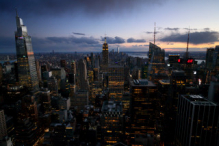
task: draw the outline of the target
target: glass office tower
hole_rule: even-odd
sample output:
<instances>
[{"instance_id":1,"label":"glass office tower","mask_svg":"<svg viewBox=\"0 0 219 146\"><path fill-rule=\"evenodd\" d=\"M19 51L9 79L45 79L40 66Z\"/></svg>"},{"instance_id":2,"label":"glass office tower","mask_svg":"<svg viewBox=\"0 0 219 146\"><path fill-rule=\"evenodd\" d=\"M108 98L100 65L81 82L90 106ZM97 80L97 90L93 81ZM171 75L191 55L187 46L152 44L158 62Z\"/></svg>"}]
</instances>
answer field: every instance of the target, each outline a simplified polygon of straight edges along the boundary
<instances>
[{"instance_id":1,"label":"glass office tower","mask_svg":"<svg viewBox=\"0 0 219 146\"><path fill-rule=\"evenodd\" d=\"M31 37L29 36L27 32L27 28L23 23L22 19L17 15L16 16L17 31L15 33L16 50L17 54L18 70L18 76L19 84L28 87L28 89L33 90L37 90L39 87L38 79L36 69L36 67L34 55L32 47Z\"/></svg>"}]
</instances>

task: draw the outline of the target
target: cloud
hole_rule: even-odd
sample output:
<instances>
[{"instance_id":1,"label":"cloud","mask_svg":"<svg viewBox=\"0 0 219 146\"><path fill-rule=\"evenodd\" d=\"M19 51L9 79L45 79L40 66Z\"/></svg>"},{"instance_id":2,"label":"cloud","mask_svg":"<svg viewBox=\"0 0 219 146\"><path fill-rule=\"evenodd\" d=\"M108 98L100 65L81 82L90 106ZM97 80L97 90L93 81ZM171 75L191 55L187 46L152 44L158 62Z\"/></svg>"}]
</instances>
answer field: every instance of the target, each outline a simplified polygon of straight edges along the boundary
<instances>
[{"instance_id":1,"label":"cloud","mask_svg":"<svg viewBox=\"0 0 219 146\"><path fill-rule=\"evenodd\" d=\"M73 43L78 44L84 43L87 44L97 44L99 43L95 38L91 37L82 37L78 38L73 36L71 37L46 37L45 40L46 41L51 43L60 44L60 43L65 44L75 44Z\"/></svg>"},{"instance_id":2,"label":"cloud","mask_svg":"<svg viewBox=\"0 0 219 146\"><path fill-rule=\"evenodd\" d=\"M170 28L168 27L163 29L173 31L177 31L181 28Z\"/></svg>"},{"instance_id":3,"label":"cloud","mask_svg":"<svg viewBox=\"0 0 219 146\"><path fill-rule=\"evenodd\" d=\"M196 28L184 28L182 29L193 31L194 30L195 31L199 29Z\"/></svg>"},{"instance_id":4,"label":"cloud","mask_svg":"<svg viewBox=\"0 0 219 146\"><path fill-rule=\"evenodd\" d=\"M57 16L64 13L74 14L78 14L79 11L88 15L95 15L110 14L112 13L117 15L125 11L125 12L129 12L134 9L141 7L144 5L151 5L163 3L163 1L161 0L140 0L136 1L132 0L63 0L61 3L60 0L39 0L27 1L23 2L15 0L5 1L6 0L1 0L0 3L0 13L6 12L7 13L15 13L15 12L14 8L17 7L19 13L20 12L21 12L29 14L33 13L39 15L43 15L41 14L48 15Z\"/></svg>"},{"instance_id":5,"label":"cloud","mask_svg":"<svg viewBox=\"0 0 219 146\"><path fill-rule=\"evenodd\" d=\"M118 44L125 43L125 40L123 38L116 36L117 37L112 38L114 37L106 37L106 42L109 44ZM105 38L101 37L103 38L100 40L105 41Z\"/></svg>"},{"instance_id":6,"label":"cloud","mask_svg":"<svg viewBox=\"0 0 219 146\"><path fill-rule=\"evenodd\" d=\"M86 35L83 33L79 33L73 32L74 35Z\"/></svg>"},{"instance_id":7,"label":"cloud","mask_svg":"<svg viewBox=\"0 0 219 146\"><path fill-rule=\"evenodd\" d=\"M102 44L100 44L98 39L91 37L73 37L75 36L67 37L43 37L45 38L36 37L32 36L32 44L34 52L44 52L53 50L58 51L78 51L78 50L82 52L90 48L90 49L94 48L98 49L98 47L101 51L101 48ZM0 52L12 52L16 53L16 45L14 37L0 37Z\"/></svg>"},{"instance_id":8,"label":"cloud","mask_svg":"<svg viewBox=\"0 0 219 146\"><path fill-rule=\"evenodd\" d=\"M211 31L205 31L201 32L194 32L190 33L190 38L189 42L193 44L200 44L216 42L218 41L219 33L219 32L213 31L209 32ZM178 33L176 34L172 34L168 36L164 37L161 39L160 40L160 41L167 42L187 42L188 34L182 34Z\"/></svg>"},{"instance_id":9,"label":"cloud","mask_svg":"<svg viewBox=\"0 0 219 146\"><path fill-rule=\"evenodd\" d=\"M210 31L210 28L204 28L204 31Z\"/></svg>"},{"instance_id":10,"label":"cloud","mask_svg":"<svg viewBox=\"0 0 219 146\"><path fill-rule=\"evenodd\" d=\"M149 34L154 34L154 32L152 31L147 31L144 33ZM161 33L161 31L156 31L156 34Z\"/></svg>"},{"instance_id":11,"label":"cloud","mask_svg":"<svg viewBox=\"0 0 219 146\"><path fill-rule=\"evenodd\" d=\"M143 39L138 39L130 38L126 40L128 41L126 42L131 43L143 43L147 41Z\"/></svg>"},{"instance_id":12,"label":"cloud","mask_svg":"<svg viewBox=\"0 0 219 146\"><path fill-rule=\"evenodd\" d=\"M174 43L167 43L167 45L174 45Z\"/></svg>"}]
</instances>

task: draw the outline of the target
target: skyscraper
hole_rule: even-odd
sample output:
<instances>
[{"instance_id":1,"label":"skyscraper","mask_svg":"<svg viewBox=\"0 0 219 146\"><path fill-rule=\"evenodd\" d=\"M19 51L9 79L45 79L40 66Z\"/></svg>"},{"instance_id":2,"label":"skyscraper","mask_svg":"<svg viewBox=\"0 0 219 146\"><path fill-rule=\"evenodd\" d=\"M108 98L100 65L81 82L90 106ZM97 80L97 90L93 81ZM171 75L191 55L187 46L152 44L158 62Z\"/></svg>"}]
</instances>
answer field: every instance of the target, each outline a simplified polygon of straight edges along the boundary
<instances>
[{"instance_id":1,"label":"skyscraper","mask_svg":"<svg viewBox=\"0 0 219 146\"><path fill-rule=\"evenodd\" d=\"M209 48L207 49L206 58L206 67L208 70L212 70L213 69L214 61L213 63L215 49L213 48Z\"/></svg>"},{"instance_id":2,"label":"skyscraper","mask_svg":"<svg viewBox=\"0 0 219 146\"><path fill-rule=\"evenodd\" d=\"M115 100L116 101L121 101L124 90L124 68L123 66L119 66L115 65L113 66L109 66L108 71L108 83L109 93L110 99L112 96Z\"/></svg>"},{"instance_id":3,"label":"skyscraper","mask_svg":"<svg viewBox=\"0 0 219 146\"><path fill-rule=\"evenodd\" d=\"M102 54L102 66L104 71L106 68L106 71L108 66L109 60L108 46L108 44L106 42L106 38L105 36L105 41L103 45Z\"/></svg>"},{"instance_id":4,"label":"skyscraper","mask_svg":"<svg viewBox=\"0 0 219 146\"><path fill-rule=\"evenodd\" d=\"M87 90L88 89L87 74L87 68L86 63L84 59L80 59L79 62L78 75L79 73L79 88L83 90Z\"/></svg>"},{"instance_id":5,"label":"skyscraper","mask_svg":"<svg viewBox=\"0 0 219 146\"><path fill-rule=\"evenodd\" d=\"M152 82L145 79L140 79L142 80L136 80L130 81L130 88L131 100L130 104L131 116L131 122L130 133L132 137L132 142L134 139L134 135L138 134L142 135L147 134L154 134L154 133L156 129L155 124L157 122L155 122L157 111L156 103L158 103L156 93L157 93L157 89L156 85Z\"/></svg>"},{"instance_id":6,"label":"skyscraper","mask_svg":"<svg viewBox=\"0 0 219 146\"><path fill-rule=\"evenodd\" d=\"M218 139L218 126L217 128L218 122L218 105L206 99L199 95L183 95L179 96L178 104L178 108L176 126L176 136L178 145L194 146L199 145L213 145L217 145Z\"/></svg>"},{"instance_id":7,"label":"skyscraper","mask_svg":"<svg viewBox=\"0 0 219 146\"><path fill-rule=\"evenodd\" d=\"M27 32L27 28L23 23L22 19L17 14L16 17L17 30L15 33L16 50L17 54L18 70L18 74L19 84L25 86L26 86L31 90L37 90L39 87L38 79L36 69L36 67L34 55L32 47L31 37L29 36Z\"/></svg>"}]
</instances>

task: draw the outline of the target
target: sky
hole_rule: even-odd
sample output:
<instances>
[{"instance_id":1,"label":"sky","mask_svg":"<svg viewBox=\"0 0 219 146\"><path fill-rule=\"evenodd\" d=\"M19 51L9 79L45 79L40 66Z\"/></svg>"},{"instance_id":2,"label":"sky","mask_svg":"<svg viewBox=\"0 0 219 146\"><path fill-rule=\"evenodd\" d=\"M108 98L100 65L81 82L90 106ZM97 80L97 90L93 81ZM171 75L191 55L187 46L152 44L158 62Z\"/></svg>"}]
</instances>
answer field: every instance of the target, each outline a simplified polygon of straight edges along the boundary
<instances>
[{"instance_id":1,"label":"sky","mask_svg":"<svg viewBox=\"0 0 219 146\"><path fill-rule=\"evenodd\" d=\"M219 21L218 17L219 11L219 1L215 0L127 0L41 0L0 0L0 53L16 53L14 33L16 30L16 13L15 8L17 9L19 17L22 18L24 23L27 27L28 33L31 37L34 52L52 52L53 49L56 52L101 52L105 36L109 45L109 50L116 50L118 46L121 52L148 52L149 42L154 42L154 27L156 22L156 29L155 44L167 51L186 51L188 34L190 28L189 43L189 51L206 51L207 48L214 47L219 44Z\"/></svg>"}]
</instances>

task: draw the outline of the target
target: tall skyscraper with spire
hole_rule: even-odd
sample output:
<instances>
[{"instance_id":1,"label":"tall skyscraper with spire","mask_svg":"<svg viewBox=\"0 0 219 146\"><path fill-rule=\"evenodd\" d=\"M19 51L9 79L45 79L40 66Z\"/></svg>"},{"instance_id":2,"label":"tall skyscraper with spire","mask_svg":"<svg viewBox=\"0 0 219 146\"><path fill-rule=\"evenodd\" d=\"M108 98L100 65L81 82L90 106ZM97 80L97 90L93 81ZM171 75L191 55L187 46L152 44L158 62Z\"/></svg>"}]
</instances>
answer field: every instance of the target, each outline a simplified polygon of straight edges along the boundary
<instances>
[{"instance_id":1,"label":"tall skyscraper with spire","mask_svg":"<svg viewBox=\"0 0 219 146\"><path fill-rule=\"evenodd\" d=\"M106 41L106 37L105 36L105 41L103 45L102 54L102 61L103 59L102 65L106 67L108 67L109 57L108 49L108 45Z\"/></svg>"},{"instance_id":2,"label":"tall skyscraper with spire","mask_svg":"<svg viewBox=\"0 0 219 146\"><path fill-rule=\"evenodd\" d=\"M16 13L16 19L17 31L15 31L16 52L17 56L18 70L18 76L19 84L27 87L31 90L37 90L39 87L38 79L36 70L36 66L35 62L34 53L32 47L32 43L31 38L28 34L27 32L27 28L23 23L22 19L18 16L17 11Z\"/></svg>"}]
</instances>

